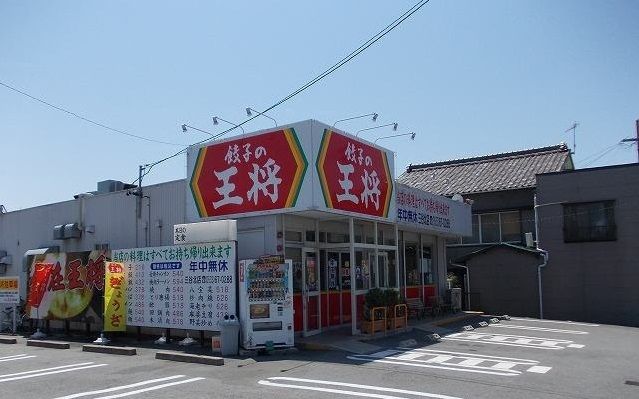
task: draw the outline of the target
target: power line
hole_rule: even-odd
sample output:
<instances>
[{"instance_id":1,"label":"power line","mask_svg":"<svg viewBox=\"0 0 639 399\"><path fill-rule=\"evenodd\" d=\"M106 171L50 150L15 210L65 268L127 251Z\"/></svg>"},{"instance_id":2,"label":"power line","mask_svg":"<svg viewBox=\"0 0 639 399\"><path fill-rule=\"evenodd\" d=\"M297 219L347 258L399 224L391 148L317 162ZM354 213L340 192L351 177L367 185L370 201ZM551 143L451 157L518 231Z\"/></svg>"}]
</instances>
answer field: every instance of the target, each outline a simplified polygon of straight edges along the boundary
<instances>
[{"instance_id":1,"label":"power line","mask_svg":"<svg viewBox=\"0 0 639 399\"><path fill-rule=\"evenodd\" d=\"M113 128L102 123L95 121L64 108L41 99L14 87L1 81L0 80L0 85L20 94L54 109L65 113L79 119L113 132L135 138L156 143L177 146L184 146L184 144L175 143L158 140L130 133L119 129Z\"/></svg>"},{"instance_id":2,"label":"power line","mask_svg":"<svg viewBox=\"0 0 639 399\"><path fill-rule=\"evenodd\" d=\"M324 71L272 105L260 112L266 113L301 93L338 69L350 61L389 33L429 2L431 0L420 0L389 24L377 33L363 43L357 48ZM219 137L257 118L259 113L226 130L214 137ZM170 156L158 161L152 163L153 166L172 158L184 152L187 149L182 150ZM210 140L212 138L207 138L191 145L198 145ZM146 176L151 168L149 167L142 177ZM133 184L139 180L139 178L132 183Z\"/></svg>"}]
</instances>

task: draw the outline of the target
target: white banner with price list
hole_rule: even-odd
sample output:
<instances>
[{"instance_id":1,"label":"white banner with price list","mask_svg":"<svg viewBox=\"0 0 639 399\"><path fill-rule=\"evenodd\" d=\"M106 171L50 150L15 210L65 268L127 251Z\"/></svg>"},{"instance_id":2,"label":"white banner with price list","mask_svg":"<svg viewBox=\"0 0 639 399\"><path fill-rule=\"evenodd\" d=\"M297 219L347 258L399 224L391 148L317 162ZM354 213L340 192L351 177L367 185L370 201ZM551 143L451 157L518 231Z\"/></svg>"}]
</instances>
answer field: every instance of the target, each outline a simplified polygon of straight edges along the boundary
<instances>
[{"instance_id":1,"label":"white banner with price list","mask_svg":"<svg viewBox=\"0 0 639 399\"><path fill-rule=\"evenodd\" d=\"M235 314L237 297L235 280L237 259L235 241L219 242L116 250L112 250L112 261L125 264L125 277L127 281L127 325L134 326L198 330L219 331L219 322L228 314Z\"/></svg>"}]
</instances>

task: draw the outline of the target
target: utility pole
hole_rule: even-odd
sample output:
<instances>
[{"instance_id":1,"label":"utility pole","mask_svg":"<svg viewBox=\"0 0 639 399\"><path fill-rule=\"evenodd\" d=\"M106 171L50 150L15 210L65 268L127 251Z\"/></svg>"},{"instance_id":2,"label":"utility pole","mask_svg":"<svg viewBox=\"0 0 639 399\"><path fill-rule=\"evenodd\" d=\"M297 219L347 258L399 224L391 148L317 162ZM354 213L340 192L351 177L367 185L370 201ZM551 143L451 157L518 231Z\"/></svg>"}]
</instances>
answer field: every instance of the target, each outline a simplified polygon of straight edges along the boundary
<instances>
[{"instance_id":1,"label":"utility pole","mask_svg":"<svg viewBox=\"0 0 639 399\"><path fill-rule=\"evenodd\" d=\"M639 163L639 119L637 120L636 121L636 138L628 138L621 140L622 143L627 142L634 142L637 146L637 160Z\"/></svg>"},{"instance_id":2,"label":"utility pole","mask_svg":"<svg viewBox=\"0 0 639 399\"><path fill-rule=\"evenodd\" d=\"M574 155L576 150L576 128L577 128L579 124L578 122L574 122L572 126L569 128L565 130L565 133L572 131L573 139L573 148L571 152L571 155Z\"/></svg>"}]
</instances>

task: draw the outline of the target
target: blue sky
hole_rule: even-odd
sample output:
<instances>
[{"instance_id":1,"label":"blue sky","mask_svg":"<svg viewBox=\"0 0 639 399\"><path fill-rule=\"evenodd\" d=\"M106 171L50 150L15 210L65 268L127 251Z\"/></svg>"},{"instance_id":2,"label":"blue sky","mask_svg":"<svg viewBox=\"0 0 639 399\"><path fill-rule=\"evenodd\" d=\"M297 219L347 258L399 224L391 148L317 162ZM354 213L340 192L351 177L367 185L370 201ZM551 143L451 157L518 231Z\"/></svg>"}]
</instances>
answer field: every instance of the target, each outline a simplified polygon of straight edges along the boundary
<instances>
[{"instance_id":1,"label":"blue sky","mask_svg":"<svg viewBox=\"0 0 639 399\"><path fill-rule=\"evenodd\" d=\"M401 138L383 142L396 152L396 172L401 173L406 165L556 144L573 139L563 131L578 120L576 167L636 162L636 149L617 146L595 163L584 162L626 137L634 137L634 122L639 116L639 1L461 1L433 0L409 20L350 63L315 86L271 112L280 124L311 118L331 123L340 118L376 111L380 114L379 123L399 122L399 132L417 132L415 143ZM278 100L358 46L414 3L410 1L233 2L93 1L4 1L0 5L0 80L53 103L110 126L163 141L187 143L206 138L196 132L183 134L179 125L186 123L213 131L222 131L210 121L214 114L235 122L245 119L245 107L261 109ZM9 211L71 198L75 194L96 189L96 182L107 178L131 182L137 175L137 167L175 152L179 147L145 142L116 134L61 113L0 86L0 134L2 149L0 201ZM185 177L186 160L183 155L156 167L145 179L145 185ZM260 117L246 126L248 131L271 127L270 120ZM355 121L341 126L352 131L371 126L367 121ZM393 132L382 129L370 133L370 139Z\"/></svg>"}]
</instances>

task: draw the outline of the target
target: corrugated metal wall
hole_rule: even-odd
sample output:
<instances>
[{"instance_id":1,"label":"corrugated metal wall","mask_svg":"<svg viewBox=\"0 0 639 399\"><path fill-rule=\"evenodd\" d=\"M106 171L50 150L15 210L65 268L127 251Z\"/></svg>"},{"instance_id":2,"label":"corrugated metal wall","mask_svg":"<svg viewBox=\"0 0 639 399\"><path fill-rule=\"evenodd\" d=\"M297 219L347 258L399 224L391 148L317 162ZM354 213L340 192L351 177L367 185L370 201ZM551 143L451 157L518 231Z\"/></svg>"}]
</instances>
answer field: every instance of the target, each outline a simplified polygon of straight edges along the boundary
<instances>
[{"instance_id":1,"label":"corrugated metal wall","mask_svg":"<svg viewBox=\"0 0 639 399\"><path fill-rule=\"evenodd\" d=\"M108 244L110 249L129 248L136 247L136 196L126 196L126 191L103 194L31 208L0 215L0 250L5 250L13 258L6 275L20 275L22 279L22 295L25 296L26 274L23 268L22 258L27 250L44 247L59 246L61 252L69 252L93 250L96 244ZM149 224L149 198L143 198L141 217L138 221L137 238L137 246L147 246L146 225L150 225L150 246L171 245L173 241L172 232L173 224L185 223L185 212L186 180L177 180L152 186L144 187L144 195L150 197L151 211ZM83 223L85 228L80 239L53 240L53 227L56 225L81 222L81 201L85 201L84 219ZM87 232L88 228L94 232Z\"/></svg>"}]
</instances>

